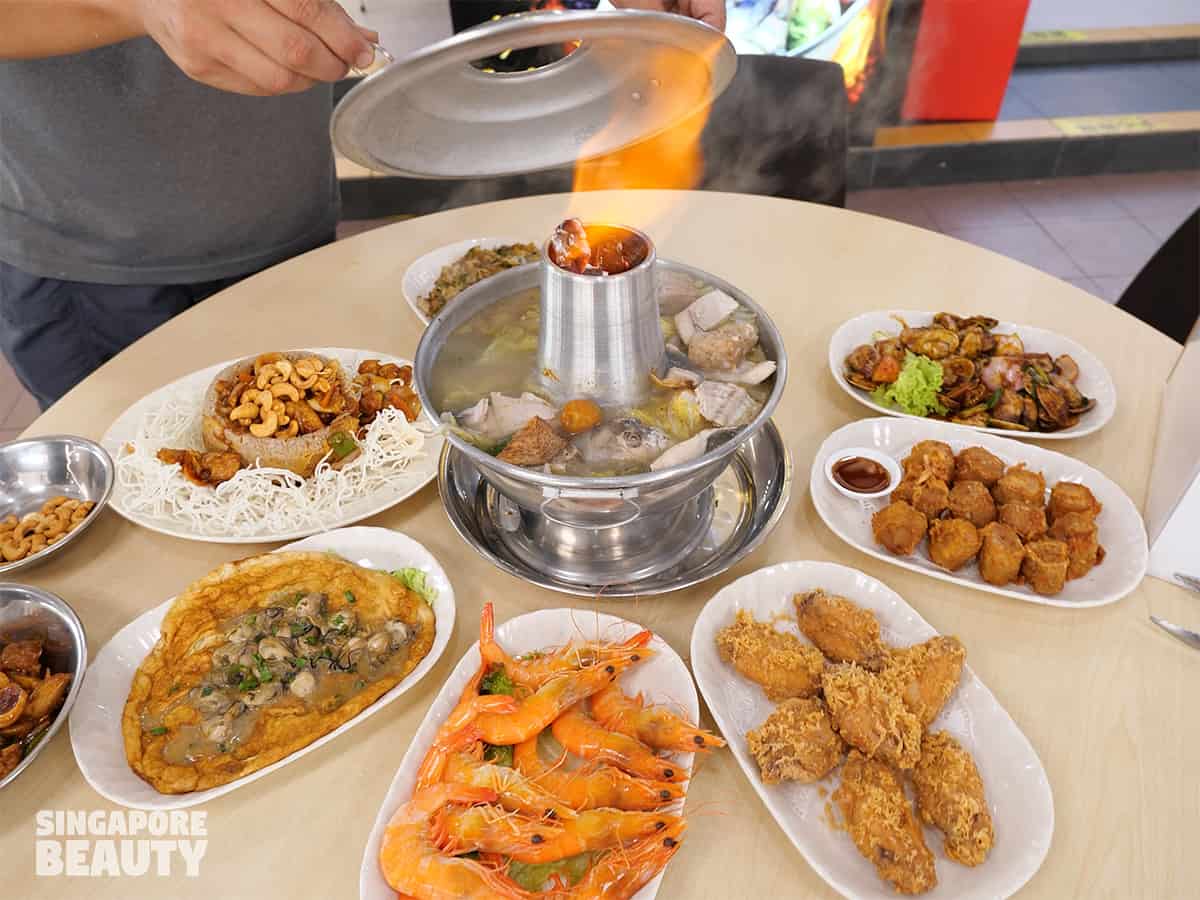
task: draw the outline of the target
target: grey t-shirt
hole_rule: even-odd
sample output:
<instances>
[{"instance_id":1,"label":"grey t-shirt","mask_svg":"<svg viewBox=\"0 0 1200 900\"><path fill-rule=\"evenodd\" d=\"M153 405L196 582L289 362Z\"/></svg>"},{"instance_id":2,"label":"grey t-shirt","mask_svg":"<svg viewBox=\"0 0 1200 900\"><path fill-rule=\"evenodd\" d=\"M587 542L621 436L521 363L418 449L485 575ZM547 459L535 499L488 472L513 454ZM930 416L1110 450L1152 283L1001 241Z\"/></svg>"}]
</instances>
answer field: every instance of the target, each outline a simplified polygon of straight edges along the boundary
<instances>
[{"instance_id":1,"label":"grey t-shirt","mask_svg":"<svg viewBox=\"0 0 1200 900\"><path fill-rule=\"evenodd\" d=\"M248 273L319 245L336 227L338 195L328 128L333 95L329 86L273 99L228 94L192 81L147 37L74 55L40 60L0 61L0 260L34 275L115 285L193 283Z\"/></svg>"}]
</instances>

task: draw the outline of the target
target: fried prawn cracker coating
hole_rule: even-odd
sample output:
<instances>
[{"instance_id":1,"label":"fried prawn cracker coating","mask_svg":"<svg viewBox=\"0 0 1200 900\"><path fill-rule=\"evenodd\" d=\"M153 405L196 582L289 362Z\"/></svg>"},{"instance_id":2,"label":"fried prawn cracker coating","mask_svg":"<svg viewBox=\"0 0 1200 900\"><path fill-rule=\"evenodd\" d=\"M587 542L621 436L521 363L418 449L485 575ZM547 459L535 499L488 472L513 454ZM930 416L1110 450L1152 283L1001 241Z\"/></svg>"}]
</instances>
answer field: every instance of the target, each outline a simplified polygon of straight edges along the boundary
<instances>
[{"instance_id":1,"label":"fried prawn cracker coating","mask_svg":"<svg viewBox=\"0 0 1200 900\"><path fill-rule=\"evenodd\" d=\"M1037 593L1049 596L1061 592L1066 582L1070 558L1067 543L1047 538L1027 544L1021 570L1022 575L1027 585Z\"/></svg>"},{"instance_id":2,"label":"fried prawn cracker coating","mask_svg":"<svg viewBox=\"0 0 1200 900\"><path fill-rule=\"evenodd\" d=\"M955 460L954 453L948 444L934 440L923 440L912 447L909 454L901 463L905 475L920 475L927 472L947 483L953 480Z\"/></svg>"},{"instance_id":3,"label":"fried prawn cracker coating","mask_svg":"<svg viewBox=\"0 0 1200 900\"><path fill-rule=\"evenodd\" d=\"M1076 579L1086 576L1091 569L1103 559L1104 552L1099 544L1097 524L1092 514L1083 512L1060 513L1049 530L1048 535L1051 539L1061 541L1067 545L1069 558L1067 573L1067 579Z\"/></svg>"},{"instance_id":4,"label":"fried prawn cracker coating","mask_svg":"<svg viewBox=\"0 0 1200 900\"><path fill-rule=\"evenodd\" d=\"M892 650L879 676L886 689L899 697L906 709L916 717L923 729L933 722L959 683L966 656L965 646L956 637L939 635L920 644Z\"/></svg>"},{"instance_id":5,"label":"fried prawn cracker coating","mask_svg":"<svg viewBox=\"0 0 1200 900\"><path fill-rule=\"evenodd\" d=\"M1042 505L1027 503L1023 501L1012 501L999 506L998 521L1011 527L1024 542L1033 541L1045 536L1047 529L1045 510Z\"/></svg>"},{"instance_id":6,"label":"fried prawn cracker coating","mask_svg":"<svg viewBox=\"0 0 1200 900\"><path fill-rule=\"evenodd\" d=\"M967 519L940 519L933 522L929 530L929 556L934 563L949 571L955 571L974 559L981 546L981 540L977 528Z\"/></svg>"},{"instance_id":7,"label":"fried prawn cracker coating","mask_svg":"<svg viewBox=\"0 0 1200 900\"><path fill-rule=\"evenodd\" d=\"M919 757L922 728L920 721L905 705L898 693L892 689L876 674L851 663L833 665L827 668L822 678L825 701L835 728L844 740L870 758L875 758L904 769L911 768Z\"/></svg>"},{"instance_id":8,"label":"fried prawn cracker coating","mask_svg":"<svg viewBox=\"0 0 1200 900\"><path fill-rule=\"evenodd\" d=\"M992 492L997 505L1002 505L1013 502L1023 502L1041 507L1044 503L1046 486L1044 476L1039 472L1030 471L1021 463L1008 469L992 488Z\"/></svg>"},{"instance_id":9,"label":"fried prawn cracker coating","mask_svg":"<svg viewBox=\"0 0 1200 900\"><path fill-rule=\"evenodd\" d=\"M966 448L959 453L955 459L954 478L955 483L973 481L979 482L990 488L1004 475L1004 464L999 458L984 448L975 446Z\"/></svg>"},{"instance_id":10,"label":"fried prawn cracker coating","mask_svg":"<svg viewBox=\"0 0 1200 900\"><path fill-rule=\"evenodd\" d=\"M920 894L937 885L934 857L925 842L923 833L906 795L898 773L888 765L868 758L852 749L842 770L841 783L831 796L841 813L844 825L860 854L874 865L879 876L901 894Z\"/></svg>"},{"instance_id":11,"label":"fried prawn cracker coating","mask_svg":"<svg viewBox=\"0 0 1200 900\"><path fill-rule=\"evenodd\" d=\"M719 631L716 637L717 650L722 659L735 667L740 674L761 686L769 699L776 701L797 697L811 697L820 691L824 659L819 650L804 643L794 635L778 631L770 624L757 621L748 610L739 609L734 622Z\"/></svg>"},{"instance_id":12,"label":"fried prawn cracker coating","mask_svg":"<svg viewBox=\"0 0 1200 900\"><path fill-rule=\"evenodd\" d=\"M841 596L831 595L819 588L811 591L795 595L793 600L800 630L826 658L835 662L854 662L872 671L879 669L887 653L887 648L881 639L879 622L870 611Z\"/></svg>"},{"instance_id":13,"label":"fried prawn cracker coating","mask_svg":"<svg viewBox=\"0 0 1200 900\"><path fill-rule=\"evenodd\" d=\"M764 784L776 784L782 781L815 782L825 777L841 762L846 752L846 745L833 728L826 706L818 697L789 699L780 704L757 729L747 732L746 737L750 751L759 767Z\"/></svg>"},{"instance_id":14,"label":"fried prawn cracker coating","mask_svg":"<svg viewBox=\"0 0 1200 900\"><path fill-rule=\"evenodd\" d=\"M876 541L882 545L890 552L897 555L908 555L914 552L924 538L928 524L927 517L905 501L897 501L873 514L871 522L873 534Z\"/></svg>"},{"instance_id":15,"label":"fried prawn cracker coating","mask_svg":"<svg viewBox=\"0 0 1200 900\"><path fill-rule=\"evenodd\" d=\"M977 528L982 528L996 520L997 514L996 506L991 494L981 481L958 481L949 492L948 507L953 516L969 521Z\"/></svg>"},{"instance_id":16,"label":"fried prawn cracker coating","mask_svg":"<svg viewBox=\"0 0 1200 900\"><path fill-rule=\"evenodd\" d=\"M1018 534L1011 526L998 522L994 522L981 529L982 544L978 557L978 564L981 577L991 585L1004 586L1017 580L1025 554L1025 548Z\"/></svg>"},{"instance_id":17,"label":"fried prawn cracker coating","mask_svg":"<svg viewBox=\"0 0 1200 900\"><path fill-rule=\"evenodd\" d=\"M972 756L955 738L943 731L927 733L923 739L921 757L912 773L918 812L922 820L944 833L944 851L949 858L966 866L976 866L985 861L994 843L993 822L987 805L983 782Z\"/></svg>"},{"instance_id":18,"label":"fried prawn cracker coating","mask_svg":"<svg viewBox=\"0 0 1200 900\"><path fill-rule=\"evenodd\" d=\"M1102 505L1085 485L1061 481L1053 486L1047 508L1048 515L1051 522L1057 521L1059 517L1069 513L1080 513L1094 517L1100 514Z\"/></svg>"}]
</instances>

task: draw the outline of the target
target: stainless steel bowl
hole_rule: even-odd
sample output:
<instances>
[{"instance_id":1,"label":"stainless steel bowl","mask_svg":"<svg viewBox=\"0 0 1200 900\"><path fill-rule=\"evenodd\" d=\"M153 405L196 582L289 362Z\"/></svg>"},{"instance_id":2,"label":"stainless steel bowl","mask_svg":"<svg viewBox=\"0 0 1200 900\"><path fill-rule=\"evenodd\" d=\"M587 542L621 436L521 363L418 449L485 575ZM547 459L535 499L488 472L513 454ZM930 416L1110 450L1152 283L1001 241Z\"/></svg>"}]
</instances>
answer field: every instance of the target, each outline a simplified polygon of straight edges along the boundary
<instances>
[{"instance_id":1,"label":"stainless steel bowl","mask_svg":"<svg viewBox=\"0 0 1200 900\"><path fill-rule=\"evenodd\" d=\"M777 362L774 386L761 411L737 436L687 463L658 471L618 477L588 477L553 475L500 461L451 432L446 435L451 444L467 456L497 490L523 509L539 513L561 524L586 528L609 528L627 525L637 517L670 513L707 488L727 466L733 454L769 420L782 395L787 377L787 359L782 337L764 310L742 291L722 280L690 265L658 259L655 277L664 278L676 273L708 284L728 294L758 315L760 340L768 358ZM433 320L422 336L415 355L414 378L423 406L435 419L440 415L429 392L433 366L450 334L475 315L499 300L540 285L541 264L533 263L495 275L463 291Z\"/></svg>"},{"instance_id":2,"label":"stainless steel bowl","mask_svg":"<svg viewBox=\"0 0 1200 900\"><path fill-rule=\"evenodd\" d=\"M64 703L47 730L12 772L0 779L0 790L18 777L36 758L67 719L81 687L88 660L86 636L81 622L70 606L58 596L32 586L0 582L0 643L35 638L44 641L42 662L53 672L71 672L71 685Z\"/></svg>"},{"instance_id":3,"label":"stainless steel bowl","mask_svg":"<svg viewBox=\"0 0 1200 900\"><path fill-rule=\"evenodd\" d=\"M84 438L66 435L57 435L13 441L0 446L0 520L10 514L19 517L40 510L45 501L60 494L80 500L94 501L95 507L79 526L58 542L37 553L13 562L5 562L0 555L0 575L40 563L78 538L97 518L108 501L114 481L114 465L108 453L97 444Z\"/></svg>"}]
</instances>

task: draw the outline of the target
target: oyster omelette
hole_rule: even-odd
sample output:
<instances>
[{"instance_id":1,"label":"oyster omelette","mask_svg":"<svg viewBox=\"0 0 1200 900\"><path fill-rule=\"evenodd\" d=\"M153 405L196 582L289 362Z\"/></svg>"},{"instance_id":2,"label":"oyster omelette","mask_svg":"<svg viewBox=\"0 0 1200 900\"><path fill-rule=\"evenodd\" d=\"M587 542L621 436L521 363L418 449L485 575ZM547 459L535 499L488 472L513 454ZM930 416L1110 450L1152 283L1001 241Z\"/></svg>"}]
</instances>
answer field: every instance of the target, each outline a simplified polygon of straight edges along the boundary
<instances>
[{"instance_id":1,"label":"oyster omelette","mask_svg":"<svg viewBox=\"0 0 1200 900\"><path fill-rule=\"evenodd\" d=\"M177 598L161 624L161 637L135 673L121 721L127 762L135 773L162 794L179 794L221 786L282 759L344 723L376 701L412 671L433 645L436 621L430 604L391 573L362 568L326 552L279 552L226 563L189 587Z\"/></svg>"}]
</instances>

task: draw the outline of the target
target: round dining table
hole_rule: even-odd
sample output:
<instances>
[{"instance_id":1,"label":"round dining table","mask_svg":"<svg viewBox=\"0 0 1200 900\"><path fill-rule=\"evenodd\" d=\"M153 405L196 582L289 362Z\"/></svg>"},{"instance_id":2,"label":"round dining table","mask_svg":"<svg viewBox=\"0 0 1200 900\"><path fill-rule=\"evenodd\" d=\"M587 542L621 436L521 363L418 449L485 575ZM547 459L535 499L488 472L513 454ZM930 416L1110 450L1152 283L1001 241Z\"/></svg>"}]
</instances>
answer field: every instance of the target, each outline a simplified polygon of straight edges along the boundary
<instances>
[{"instance_id":1,"label":"round dining table","mask_svg":"<svg viewBox=\"0 0 1200 900\"><path fill-rule=\"evenodd\" d=\"M770 538L732 569L702 584L672 593L625 600L573 597L541 589L500 571L463 541L448 522L435 483L364 523L399 530L427 546L450 575L457 599L457 622L447 652L415 688L344 735L276 772L207 803L207 848L196 875L84 878L37 876L34 861L37 810L114 810L80 775L66 728L0 797L1 894L14 898L288 898L355 898L364 845L401 758L444 679L475 640L481 605L490 600L498 622L529 611L559 607L599 610L631 619L663 636L686 660L692 627L702 606L724 585L761 567L789 560L829 560L864 571L892 587L940 632L962 638L969 664L1026 734L1044 765L1054 796L1054 838L1043 864L1019 894L1031 898L1196 896L1193 856L1200 838L1200 701L1200 655L1151 625L1148 614L1200 625L1200 598L1150 577L1121 601L1097 608L1055 608L972 590L886 564L845 545L820 520L806 488L815 450L832 430L872 413L841 391L828 370L827 345L838 324L863 312L893 308L949 310L1053 329L1083 344L1104 362L1115 381L1120 401L1112 421L1091 436L1044 444L1104 471L1144 508L1164 386L1182 348L1176 342L1076 287L1005 257L936 233L855 212L794 201L712 192L629 191L531 197L462 208L392 224L321 248L250 277L158 328L101 367L37 420L25 434L73 433L98 440L123 410L157 387L222 360L292 347L342 345L412 358L423 327L400 293L401 276L412 261L440 245L482 235L540 241L565 215L636 225L655 239L660 257L698 266L742 288L768 311L784 336L790 367L787 389L774 417L790 452L794 471L790 502ZM691 826L661 885L665 898L837 897L784 835L727 749L700 760L688 797ZM66 598L84 622L93 658L117 630L223 562L276 548L179 540L139 528L108 509L86 534L22 579Z\"/></svg>"}]
</instances>

